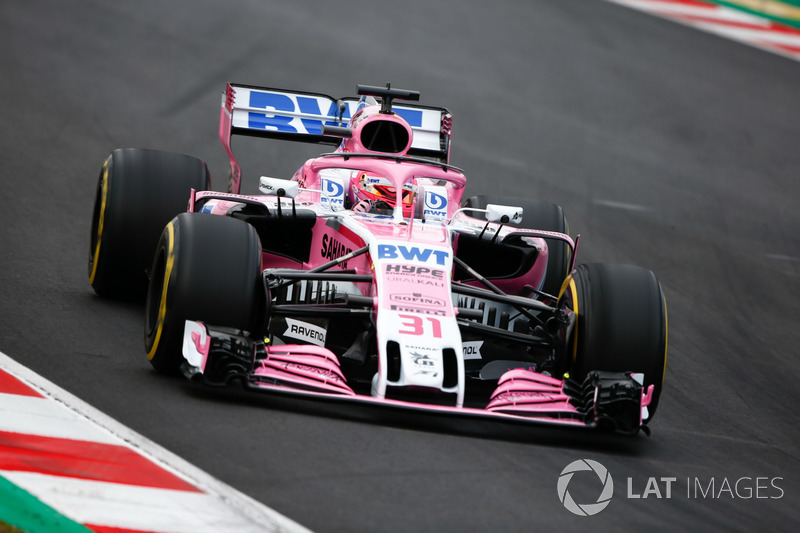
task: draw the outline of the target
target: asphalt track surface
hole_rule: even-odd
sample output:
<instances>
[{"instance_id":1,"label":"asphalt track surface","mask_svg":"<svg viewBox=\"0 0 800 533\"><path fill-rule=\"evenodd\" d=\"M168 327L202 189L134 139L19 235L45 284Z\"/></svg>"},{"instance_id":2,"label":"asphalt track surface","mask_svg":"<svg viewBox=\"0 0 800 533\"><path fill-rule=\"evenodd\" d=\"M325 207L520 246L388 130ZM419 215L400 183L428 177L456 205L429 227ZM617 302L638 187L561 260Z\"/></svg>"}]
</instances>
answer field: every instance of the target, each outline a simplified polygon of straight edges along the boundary
<instances>
[{"instance_id":1,"label":"asphalt track surface","mask_svg":"<svg viewBox=\"0 0 800 533\"><path fill-rule=\"evenodd\" d=\"M222 480L310 528L319 531L637 530L795 530L800 521L798 401L800 328L800 212L800 64L599 0L406 1L393 7L366 2L272 1L70 2L0 2L0 129L2 197L0 216L0 350L113 417ZM580 260L641 264L657 272L668 300L670 345L666 383L651 438L601 439L583 433L490 427L457 432L434 420L412 426L378 415L199 391L153 372L143 354L142 305L100 300L87 282L86 263L92 202L100 162L115 147L149 147L194 154L207 160L217 188L225 188L226 160L217 137L219 94L227 81L350 95L358 82L421 90L423 103L448 106L455 115L452 162L466 170L472 194L492 192L545 198L564 205L573 234L581 233ZM555 485L564 466L585 457L607 466L615 482L614 498L605 510L592 517L575 517L560 504ZM286 177L317 147L241 142L246 183L261 174ZM599 480L577 475L568 488L577 502L590 503L599 495ZM675 477L669 499L662 478Z\"/></svg>"}]
</instances>

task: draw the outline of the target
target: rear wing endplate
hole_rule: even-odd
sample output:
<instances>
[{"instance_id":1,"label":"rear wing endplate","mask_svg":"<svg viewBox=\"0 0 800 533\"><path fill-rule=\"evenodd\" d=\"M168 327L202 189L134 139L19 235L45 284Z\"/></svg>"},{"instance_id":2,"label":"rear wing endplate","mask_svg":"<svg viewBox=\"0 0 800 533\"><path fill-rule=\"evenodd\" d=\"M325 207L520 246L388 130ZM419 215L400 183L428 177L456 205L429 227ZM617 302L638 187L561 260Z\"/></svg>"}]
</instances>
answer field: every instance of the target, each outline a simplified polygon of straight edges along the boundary
<instances>
[{"instance_id":1,"label":"rear wing endplate","mask_svg":"<svg viewBox=\"0 0 800 533\"><path fill-rule=\"evenodd\" d=\"M241 172L231 149L231 138L234 134L332 145L337 146L342 142L342 138L323 134L322 126L347 126L350 118L356 111L360 99L352 97L338 99L322 94L235 84L228 84L222 97L219 136L231 162L231 174L229 182L229 192L239 193ZM449 163L449 155L452 114L446 109L406 103L392 105L392 110L408 122L413 131L413 141L408 156L421 157L443 163Z\"/></svg>"}]
</instances>

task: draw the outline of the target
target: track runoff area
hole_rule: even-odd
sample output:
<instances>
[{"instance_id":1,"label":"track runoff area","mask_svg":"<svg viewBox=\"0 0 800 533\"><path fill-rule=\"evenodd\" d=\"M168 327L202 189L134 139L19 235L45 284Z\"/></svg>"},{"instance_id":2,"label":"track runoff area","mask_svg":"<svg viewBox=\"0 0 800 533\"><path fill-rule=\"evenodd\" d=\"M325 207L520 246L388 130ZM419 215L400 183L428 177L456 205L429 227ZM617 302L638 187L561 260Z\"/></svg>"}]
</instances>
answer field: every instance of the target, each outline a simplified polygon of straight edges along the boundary
<instances>
[{"instance_id":1,"label":"track runoff area","mask_svg":"<svg viewBox=\"0 0 800 533\"><path fill-rule=\"evenodd\" d=\"M800 62L800 0L736 0L722 1L680 0L607 0L607 1L681 23L714 34L796 60Z\"/></svg>"},{"instance_id":2,"label":"track runoff area","mask_svg":"<svg viewBox=\"0 0 800 533\"><path fill-rule=\"evenodd\" d=\"M54 531L103 533L237 531L275 531L298 532L306 529L201 471L93 408L0 352L0 531ZM734 0L713 2L696 0L605 0L645 12L800 61L800 0Z\"/></svg>"},{"instance_id":3,"label":"track runoff area","mask_svg":"<svg viewBox=\"0 0 800 533\"><path fill-rule=\"evenodd\" d=\"M190 533L229 531L243 532L306 532L305 528L217 480L88 405L0 352L0 533L48 531L111 533L159 532Z\"/></svg>"}]
</instances>

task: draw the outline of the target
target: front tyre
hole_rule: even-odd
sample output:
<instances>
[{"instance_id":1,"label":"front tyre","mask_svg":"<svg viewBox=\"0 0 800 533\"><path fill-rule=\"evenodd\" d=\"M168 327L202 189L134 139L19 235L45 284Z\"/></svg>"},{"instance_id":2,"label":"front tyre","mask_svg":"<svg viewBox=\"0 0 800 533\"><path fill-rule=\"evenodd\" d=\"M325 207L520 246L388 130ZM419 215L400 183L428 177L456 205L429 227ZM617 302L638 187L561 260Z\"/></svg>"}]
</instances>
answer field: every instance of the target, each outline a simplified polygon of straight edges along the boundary
<instances>
[{"instance_id":1,"label":"front tyre","mask_svg":"<svg viewBox=\"0 0 800 533\"><path fill-rule=\"evenodd\" d=\"M566 341L567 350L565 367L570 369L571 376L581 383L589 371L640 372L644 374L644 386L654 385L654 392L645 422L651 420L659 403L665 371L667 344L667 312L665 299L659 282L651 271L636 266L612 264L584 264L578 266L564 282L558 306L576 314L576 322Z\"/></svg>"},{"instance_id":2,"label":"front tyre","mask_svg":"<svg viewBox=\"0 0 800 533\"><path fill-rule=\"evenodd\" d=\"M157 371L167 374L177 373L182 362L182 338L186 320L197 320L208 324L253 332L259 329L264 321L259 318L263 313L263 289L261 281L261 245L255 229L249 223L221 216L183 212L166 225L158 243L147 293L145 325L145 351L152 365Z\"/></svg>"}]
</instances>

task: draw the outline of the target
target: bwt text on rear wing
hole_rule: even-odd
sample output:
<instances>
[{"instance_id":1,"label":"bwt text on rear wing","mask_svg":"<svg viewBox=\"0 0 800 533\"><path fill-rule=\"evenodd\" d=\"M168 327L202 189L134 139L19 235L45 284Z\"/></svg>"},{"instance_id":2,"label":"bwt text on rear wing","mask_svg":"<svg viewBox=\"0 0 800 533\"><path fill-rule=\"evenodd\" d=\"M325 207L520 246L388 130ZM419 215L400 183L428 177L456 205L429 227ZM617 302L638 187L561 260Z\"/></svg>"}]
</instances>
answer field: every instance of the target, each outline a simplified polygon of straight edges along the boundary
<instances>
[{"instance_id":1,"label":"bwt text on rear wing","mask_svg":"<svg viewBox=\"0 0 800 533\"><path fill-rule=\"evenodd\" d=\"M231 136L243 135L332 145L337 147L341 142L341 137L323 134L322 126L346 126L359 104L359 99L352 97L338 99L322 94L235 84L228 84L222 96L219 136L230 160L231 172L228 191L239 194L241 175L240 167L231 149ZM392 110L408 122L413 131L413 142L407 155L429 159L442 163L449 163L449 153L452 115L447 109L405 103L393 105Z\"/></svg>"}]
</instances>

